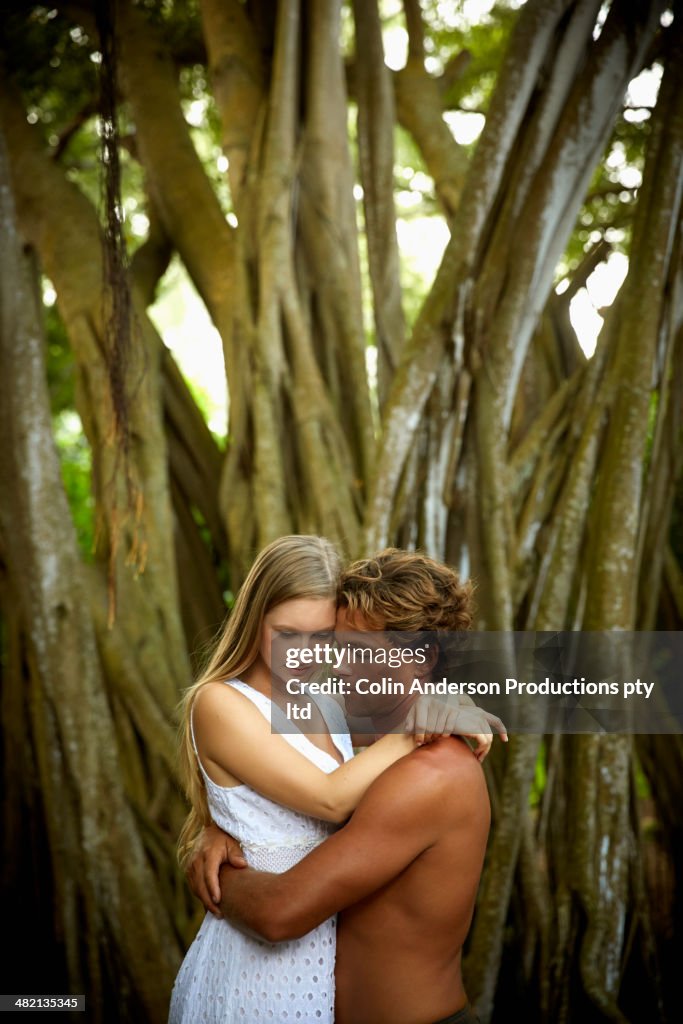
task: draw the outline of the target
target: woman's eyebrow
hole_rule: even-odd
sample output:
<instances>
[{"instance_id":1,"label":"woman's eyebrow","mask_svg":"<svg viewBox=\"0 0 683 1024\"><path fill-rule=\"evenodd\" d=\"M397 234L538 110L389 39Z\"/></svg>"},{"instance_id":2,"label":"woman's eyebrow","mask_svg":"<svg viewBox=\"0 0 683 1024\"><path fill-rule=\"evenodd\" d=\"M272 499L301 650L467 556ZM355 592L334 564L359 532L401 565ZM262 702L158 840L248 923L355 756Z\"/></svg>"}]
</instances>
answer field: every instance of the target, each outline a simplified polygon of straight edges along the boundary
<instances>
[{"instance_id":1,"label":"woman's eyebrow","mask_svg":"<svg viewBox=\"0 0 683 1024\"><path fill-rule=\"evenodd\" d=\"M271 628L278 631L286 631L298 633L302 633L306 632L311 633L333 633L335 630L335 625L324 627L320 629L310 630L300 629L299 627L282 624L272 624Z\"/></svg>"}]
</instances>

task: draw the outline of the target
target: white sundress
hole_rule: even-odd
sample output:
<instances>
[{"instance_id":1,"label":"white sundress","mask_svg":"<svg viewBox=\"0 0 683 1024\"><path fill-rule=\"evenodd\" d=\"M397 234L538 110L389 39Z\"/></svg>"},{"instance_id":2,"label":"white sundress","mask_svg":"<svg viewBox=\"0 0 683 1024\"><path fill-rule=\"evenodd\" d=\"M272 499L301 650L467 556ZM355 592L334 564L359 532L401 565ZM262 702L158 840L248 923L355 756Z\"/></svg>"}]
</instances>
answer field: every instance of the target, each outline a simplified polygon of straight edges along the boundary
<instances>
[{"instance_id":1,"label":"white sundress","mask_svg":"<svg viewBox=\"0 0 683 1024\"><path fill-rule=\"evenodd\" d=\"M334 975L336 936L336 917L330 918L299 939L274 944L248 936L227 921L207 913L178 971L171 998L169 1024L232 1024L279 1021L288 1024L334 1024ZM287 871L334 831L337 826L281 806L246 785L222 787L210 779L199 759L191 720L192 742L206 783L209 811L216 824L240 842L249 867L276 873ZM346 763L354 754L342 708L330 697L317 697L317 702L333 740ZM283 734L283 738L326 773L334 770L339 763L299 731ZM270 699L239 679L225 681L251 700L270 722L272 713L284 720L284 713Z\"/></svg>"}]
</instances>

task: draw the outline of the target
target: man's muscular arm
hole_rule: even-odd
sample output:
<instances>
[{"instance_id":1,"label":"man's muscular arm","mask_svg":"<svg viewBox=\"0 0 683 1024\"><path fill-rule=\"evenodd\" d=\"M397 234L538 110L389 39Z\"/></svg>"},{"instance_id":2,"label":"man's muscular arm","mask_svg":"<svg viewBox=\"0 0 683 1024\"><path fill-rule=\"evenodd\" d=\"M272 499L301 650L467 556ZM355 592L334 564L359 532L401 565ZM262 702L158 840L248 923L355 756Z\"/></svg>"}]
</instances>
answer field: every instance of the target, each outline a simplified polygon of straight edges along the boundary
<instances>
[{"instance_id":1,"label":"man's muscular arm","mask_svg":"<svg viewBox=\"0 0 683 1024\"><path fill-rule=\"evenodd\" d=\"M455 766L451 760L447 771L430 747L423 748L389 767L370 787L348 823L287 872L276 874L247 869L235 870L226 865L221 870L221 909L225 916L249 932L274 943L300 937L334 914L387 884L439 838L443 827L443 814L446 803L450 807L449 822L466 821L476 800L481 800L482 769L472 751L463 743L463 751Z\"/></svg>"}]
</instances>

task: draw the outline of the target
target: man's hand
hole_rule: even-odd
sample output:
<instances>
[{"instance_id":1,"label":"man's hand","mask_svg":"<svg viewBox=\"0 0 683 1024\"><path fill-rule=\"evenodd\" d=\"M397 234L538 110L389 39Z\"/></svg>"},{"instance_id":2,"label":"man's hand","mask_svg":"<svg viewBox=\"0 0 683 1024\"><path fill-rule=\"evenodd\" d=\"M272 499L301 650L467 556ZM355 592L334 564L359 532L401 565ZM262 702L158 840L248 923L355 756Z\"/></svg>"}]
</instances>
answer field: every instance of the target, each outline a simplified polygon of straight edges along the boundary
<instances>
[{"instance_id":1,"label":"man's hand","mask_svg":"<svg viewBox=\"0 0 683 1024\"><path fill-rule=\"evenodd\" d=\"M467 695L460 695L454 699L450 698L448 702L434 697L421 696L410 709L405 721L405 731L414 733L418 743L428 743L444 735L460 735L474 740L476 744L475 755L481 764L489 752L492 744L494 730L499 732L504 743L508 741L507 730L501 719L479 707Z\"/></svg>"},{"instance_id":2,"label":"man's hand","mask_svg":"<svg viewBox=\"0 0 683 1024\"><path fill-rule=\"evenodd\" d=\"M238 841L213 824L204 828L196 840L193 855L186 868L186 877L191 890L204 906L207 911L220 919L222 915L218 905L221 897L219 881L219 872L222 865L227 863L234 868L245 868L247 864Z\"/></svg>"}]
</instances>

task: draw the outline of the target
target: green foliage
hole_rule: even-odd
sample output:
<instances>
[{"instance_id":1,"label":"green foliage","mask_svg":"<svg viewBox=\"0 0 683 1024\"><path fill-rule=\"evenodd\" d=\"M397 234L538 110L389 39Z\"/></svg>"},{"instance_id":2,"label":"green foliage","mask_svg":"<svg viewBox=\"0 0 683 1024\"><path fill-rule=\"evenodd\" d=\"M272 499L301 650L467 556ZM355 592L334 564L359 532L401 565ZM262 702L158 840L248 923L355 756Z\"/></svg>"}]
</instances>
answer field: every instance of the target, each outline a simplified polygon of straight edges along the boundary
<instances>
[{"instance_id":1,"label":"green foliage","mask_svg":"<svg viewBox=\"0 0 683 1024\"><path fill-rule=\"evenodd\" d=\"M49 144L57 145L60 134L80 116L85 108L92 108L93 97L97 95L98 66L93 56L97 51L81 25L51 6L33 5L28 10L17 4L12 12L5 15L3 25L4 44L3 57L8 71L26 98L29 122L43 126Z\"/></svg>"},{"instance_id":2,"label":"green foliage","mask_svg":"<svg viewBox=\"0 0 683 1024\"><path fill-rule=\"evenodd\" d=\"M216 579L226 606L226 610L231 610L235 602L235 595L230 588L230 572L228 564L221 560L214 546L211 532L199 508L194 505L190 505L190 512L207 551L211 552Z\"/></svg>"},{"instance_id":3,"label":"green foliage","mask_svg":"<svg viewBox=\"0 0 683 1024\"><path fill-rule=\"evenodd\" d=\"M55 303L44 303L44 325L47 347L47 376L55 439L60 461L62 477L80 548L86 561L91 561L93 556L94 530L94 500L92 490L92 466L91 451L75 406L75 363L66 332ZM48 293L52 289L48 282L44 282L44 292Z\"/></svg>"},{"instance_id":4,"label":"green foliage","mask_svg":"<svg viewBox=\"0 0 683 1024\"><path fill-rule=\"evenodd\" d=\"M450 83L444 95L445 108L485 111L493 90L506 43L517 16L516 5L498 2L477 24L468 20L462 12L462 4L452 0L423 0L424 21L427 27L425 42L428 69L434 73L447 69L454 58L464 53L470 58L465 70Z\"/></svg>"},{"instance_id":5,"label":"green foliage","mask_svg":"<svg viewBox=\"0 0 683 1024\"><path fill-rule=\"evenodd\" d=\"M659 391L653 389L650 393L648 412L647 434L645 455L643 471L645 473L649 467L651 461L653 445L658 413L660 396Z\"/></svg>"},{"instance_id":6,"label":"green foliage","mask_svg":"<svg viewBox=\"0 0 683 1024\"><path fill-rule=\"evenodd\" d=\"M47 373L52 413L55 417L65 411L74 409L74 360L65 328L56 305L45 303L43 307L44 311L44 327L47 344ZM44 286L45 290L51 287L47 281Z\"/></svg>"},{"instance_id":7,"label":"green foliage","mask_svg":"<svg viewBox=\"0 0 683 1024\"><path fill-rule=\"evenodd\" d=\"M54 433L61 464L62 477L80 549L86 561L92 561L94 545L94 520L95 510L91 483L92 467L91 451L83 430L80 419L74 410L65 409L54 418Z\"/></svg>"},{"instance_id":8,"label":"green foliage","mask_svg":"<svg viewBox=\"0 0 683 1024\"><path fill-rule=\"evenodd\" d=\"M557 279L571 274L586 253L604 237L613 250L627 254L630 248L632 220L638 188L644 167L646 149L651 130L649 108L627 108L617 122L602 159L596 167L583 205L564 257L558 268Z\"/></svg>"},{"instance_id":9,"label":"green foliage","mask_svg":"<svg viewBox=\"0 0 683 1024\"><path fill-rule=\"evenodd\" d=\"M636 790L638 797L642 800L651 799L652 793L648 778L642 767L639 759L634 752L633 759L633 767Z\"/></svg>"},{"instance_id":10,"label":"green foliage","mask_svg":"<svg viewBox=\"0 0 683 1024\"><path fill-rule=\"evenodd\" d=\"M199 385L184 372L181 368L185 382L190 392L195 403L201 412L214 440L221 451L225 450L227 443L227 435L213 429L211 425L214 408L214 403L210 395L207 390Z\"/></svg>"},{"instance_id":11,"label":"green foliage","mask_svg":"<svg viewBox=\"0 0 683 1024\"><path fill-rule=\"evenodd\" d=\"M68 176L100 211L102 186L98 120L100 51L86 28L67 12L42 5L34 5L27 16L26 11L9 14L3 27L7 46L4 57L8 71L24 96L30 122L43 132L47 144L65 168ZM197 5L189 2L169 3L153 1L141 5L167 41L171 51L180 60L179 84L184 112L189 115L193 104L201 109L201 123L195 126L196 117L189 116L192 137L199 156L226 214L231 208L226 176L216 165L221 152L219 117L208 85ZM122 192L125 217L126 241L130 254L142 242L146 226L144 215L147 207L143 173L135 155L135 132L127 104L122 101L119 107L119 130L122 142L121 149Z\"/></svg>"},{"instance_id":12,"label":"green foliage","mask_svg":"<svg viewBox=\"0 0 683 1024\"><path fill-rule=\"evenodd\" d=\"M546 764L548 752L547 744L544 739L540 745L536 761L534 772L534 777L530 791L529 798L529 806L533 808L540 806L543 793L545 789L547 777L547 766Z\"/></svg>"}]
</instances>

